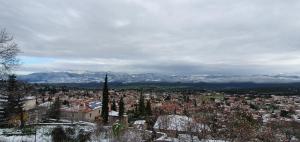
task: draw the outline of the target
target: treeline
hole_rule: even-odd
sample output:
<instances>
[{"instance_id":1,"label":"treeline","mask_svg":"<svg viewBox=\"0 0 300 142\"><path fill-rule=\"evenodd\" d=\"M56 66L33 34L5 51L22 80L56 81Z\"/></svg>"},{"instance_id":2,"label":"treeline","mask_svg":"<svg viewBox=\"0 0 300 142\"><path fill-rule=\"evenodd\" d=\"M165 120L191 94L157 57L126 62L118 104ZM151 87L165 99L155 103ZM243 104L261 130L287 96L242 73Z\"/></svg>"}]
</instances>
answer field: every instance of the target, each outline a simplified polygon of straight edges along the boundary
<instances>
[{"instance_id":1,"label":"treeline","mask_svg":"<svg viewBox=\"0 0 300 142\"><path fill-rule=\"evenodd\" d=\"M182 91L186 90L195 91L200 91L204 92L208 90L219 91L232 94L263 94L267 95L271 94L278 95L296 95L300 93L300 83L178 83L159 82L137 83L130 83L110 82L110 88L120 90L125 89L132 89L148 91ZM46 84L41 85L48 86L54 86L57 88L66 87L69 89L89 89L96 90L100 88L99 86L103 86L103 83L93 82L89 83L68 83Z\"/></svg>"},{"instance_id":2,"label":"treeline","mask_svg":"<svg viewBox=\"0 0 300 142\"><path fill-rule=\"evenodd\" d=\"M225 89L221 91L228 94L245 94L260 95L275 95L290 96L299 95L300 93L300 86L279 86L279 87L257 88L248 88L230 89Z\"/></svg>"}]
</instances>

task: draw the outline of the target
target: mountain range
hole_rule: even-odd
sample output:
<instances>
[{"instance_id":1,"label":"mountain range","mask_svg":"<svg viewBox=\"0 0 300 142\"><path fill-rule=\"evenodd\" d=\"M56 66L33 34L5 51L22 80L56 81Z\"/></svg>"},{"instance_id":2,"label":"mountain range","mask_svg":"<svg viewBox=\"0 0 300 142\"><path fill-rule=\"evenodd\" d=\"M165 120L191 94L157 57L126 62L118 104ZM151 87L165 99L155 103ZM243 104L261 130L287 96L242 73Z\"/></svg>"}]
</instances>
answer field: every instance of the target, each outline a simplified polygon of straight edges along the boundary
<instances>
[{"instance_id":1,"label":"mountain range","mask_svg":"<svg viewBox=\"0 0 300 142\"><path fill-rule=\"evenodd\" d=\"M176 75L153 73L149 73L131 74L127 73L107 72L83 72L79 73L75 72L40 72L38 73L34 73L26 75L19 75L18 78L20 80L32 83L81 83L98 82L102 82L104 78L105 74L108 74L108 78L109 82L133 83L140 82L171 82L196 83L203 82L212 83L241 82L266 83L289 83L300 82L300 76L296 75L288 75L284 74L272 75Z\"/></svg>"}]
</instances>

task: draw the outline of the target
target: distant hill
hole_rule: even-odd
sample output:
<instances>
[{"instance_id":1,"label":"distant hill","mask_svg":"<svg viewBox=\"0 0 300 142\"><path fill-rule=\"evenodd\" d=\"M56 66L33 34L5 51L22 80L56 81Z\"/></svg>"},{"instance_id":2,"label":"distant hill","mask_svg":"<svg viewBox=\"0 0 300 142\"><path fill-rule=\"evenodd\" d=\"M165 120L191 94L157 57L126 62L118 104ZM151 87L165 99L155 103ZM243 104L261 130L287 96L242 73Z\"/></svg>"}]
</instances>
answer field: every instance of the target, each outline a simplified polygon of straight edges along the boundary
<instances>
[{"instance_id":1,"label":"distant hill","mask_svg":"<svg viewBox=\"0 0 300 142\"><path fill-rule=\"evenodd\" d=\"M294 75L282 75L284 74L276 75L257 75L241 76L235 75L237 76L231 75L173 75L153 73L131 74L125 73L121 73L109 72L108 74L109 78L109 82L129 83L154 82L163 82L174 83L178 82L187 83L197 83L201 82L208 83L239 83L243 82L262 83L291 83L300 82L300 76ZM18 79L32 83L83 83L98 82L102 82L106 72L85 72L81 73L69 72L46 72L42 73L34 73L26 75L22 75L18 76Z\"/></svg>"}]
</instances>

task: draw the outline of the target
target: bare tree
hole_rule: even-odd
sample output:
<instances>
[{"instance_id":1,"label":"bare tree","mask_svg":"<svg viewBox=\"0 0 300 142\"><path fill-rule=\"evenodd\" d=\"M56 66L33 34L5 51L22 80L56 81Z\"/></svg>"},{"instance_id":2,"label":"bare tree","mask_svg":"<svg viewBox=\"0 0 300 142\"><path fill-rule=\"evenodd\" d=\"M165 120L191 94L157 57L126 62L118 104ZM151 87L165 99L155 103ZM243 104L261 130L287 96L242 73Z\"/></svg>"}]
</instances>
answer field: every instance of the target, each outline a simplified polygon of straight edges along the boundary
<instances>
[{"instance_id":1,"label":"bare tree","mask_svg":"<svg viewBox=\"0 0 300 142\"><path fill-rule=\"evenodd\" d=\"M16 57L17 55L20 51L17 44L13 41L13 36L9 35L4 28L0 32L0 80L2 76L8 72L19 63L17 58Z\"/></svg>"},{"instance_id":2,"label":"bare tree","mask_svg":"<svg viewBox=\"0 0 300 142\"><path fill-rule=\"evenodd\" d=\"M256 137L257 133L259 129L259 124L258 126L257 120L255 120L251 114L251 113L245 111L241 109L239 109L234 112L230 113L227 117L224 124L225 126L225 132L226 138L230 141L253 141Z\"/></svg>"}]
</instances>

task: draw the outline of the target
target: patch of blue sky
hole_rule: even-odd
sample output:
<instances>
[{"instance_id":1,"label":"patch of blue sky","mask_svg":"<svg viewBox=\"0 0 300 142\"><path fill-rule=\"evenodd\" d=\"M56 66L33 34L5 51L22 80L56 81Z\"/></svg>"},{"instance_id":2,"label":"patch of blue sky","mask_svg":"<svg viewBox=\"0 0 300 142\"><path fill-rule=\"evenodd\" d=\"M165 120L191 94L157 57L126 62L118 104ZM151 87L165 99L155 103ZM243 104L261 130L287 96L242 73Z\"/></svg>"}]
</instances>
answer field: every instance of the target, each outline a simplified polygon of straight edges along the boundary
<instances>
[{"instance_id":1,"label":"patch of blue sky","mask_svg":"<svg viewBox=\"0 0 300 142\"><path fill-rule=\"evenodd\" d=\"M19 57L21 64L29 65L32 64L45 64L50 63L56 61L56 60L55 58L43 57L37 57L25 56L21 56Z\"/></svg>"}]
</instances>

